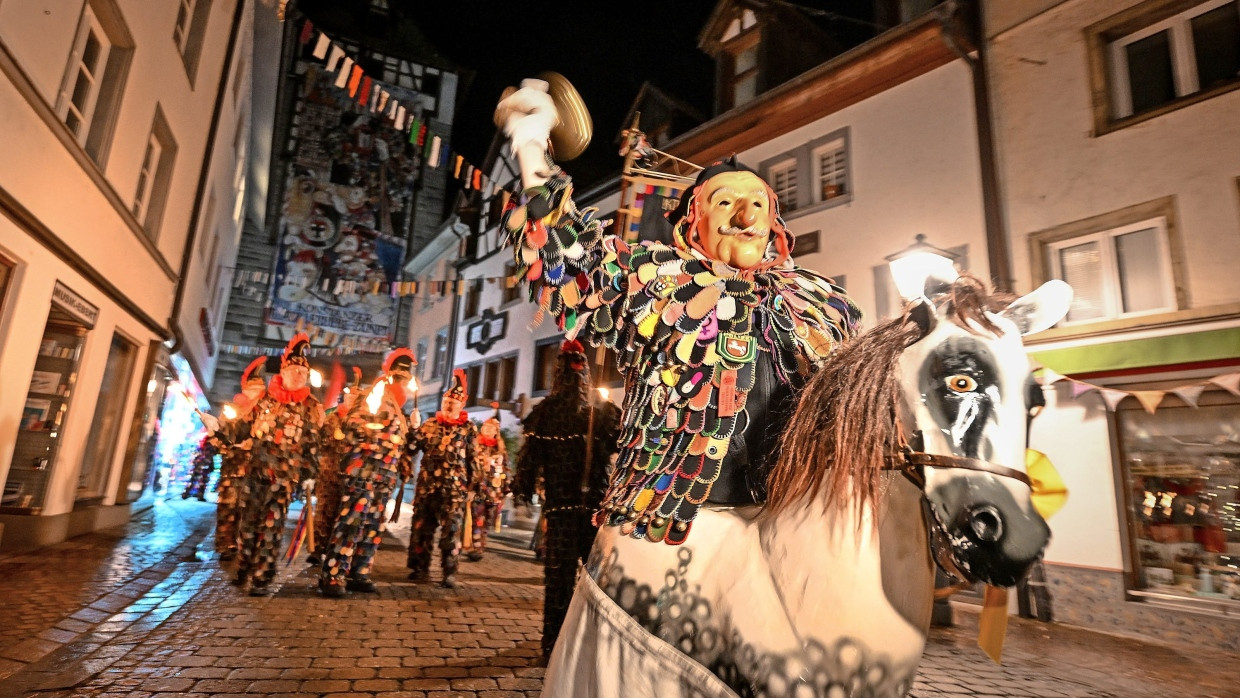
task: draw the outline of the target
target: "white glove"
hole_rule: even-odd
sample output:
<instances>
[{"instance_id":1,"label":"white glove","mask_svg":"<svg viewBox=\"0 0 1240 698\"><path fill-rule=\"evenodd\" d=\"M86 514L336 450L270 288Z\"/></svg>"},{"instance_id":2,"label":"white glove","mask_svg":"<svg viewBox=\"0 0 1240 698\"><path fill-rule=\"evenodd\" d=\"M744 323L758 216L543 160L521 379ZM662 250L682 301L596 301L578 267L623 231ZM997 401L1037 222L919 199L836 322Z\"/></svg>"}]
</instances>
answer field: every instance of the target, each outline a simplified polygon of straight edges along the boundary
<instances>
[{"instance_id":1,"label":"white glove","mask_svg":"<svg viewBox=\"0 0 1240 698\"><path fill-rule=\"evenodd\" d=\"M316 483L316 479L305 479L302 484L303 490L308 494L313 492Z\"/></svg>"},{"instance_id":2,"label":"white glove","mask_svg":"<svg viewBox=\"0 0 1240 698\"><path fill-rule=\"evenodd\" d=\"M528 143L534 143L544 150L552 128L559 123L559 117L553 101L548 93L548 84L541 80L528 79L522 81L522 87L500 101L497 106L495 118L497 124L502 124L505 134L509 137L514 152L519 150Z\"/></svg>"},{"instance_id":3,"label":"white glove","mask_svg":"<svg viewBox=\"0 0 1240 698\"><path fill-rule=\"evenodd\" d=\"M219 430L220 426L219 420L215 416L208 413L202 413L200 416L202 423L209 433L214 433Z\"/></svg>"}]
</instances>

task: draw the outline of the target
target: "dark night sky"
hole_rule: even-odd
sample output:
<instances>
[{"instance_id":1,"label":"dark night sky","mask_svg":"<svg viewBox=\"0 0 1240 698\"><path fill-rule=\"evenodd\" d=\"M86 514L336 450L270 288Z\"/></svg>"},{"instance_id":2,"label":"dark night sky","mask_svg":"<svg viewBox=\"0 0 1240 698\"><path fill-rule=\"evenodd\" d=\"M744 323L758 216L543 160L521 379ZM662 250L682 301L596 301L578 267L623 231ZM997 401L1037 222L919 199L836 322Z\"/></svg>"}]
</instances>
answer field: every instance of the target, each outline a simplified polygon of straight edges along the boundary
<instances>
[{"instance_id":1,"label":"dark night sky","mask_svg":"<svg viewBox=\"0 0 1240 698\"><path fill-rule=\"evenodd\" d=\"M594 120L594 138L584 155L564 167L581 183L590 183L618 171L622 163L613 140L643 81L648 80L670 94L698 108L708 118L712 115L714 60L698 49L698 35L716 4L715 0L631 0L621 3L603 1L548 3L501 2L492 0L389 0L393 15L382 28L389 38L430 48L471 75L458 105L452 147L476 164L482 162L496 130L491 117L502 89L548 69L565 75L580 92ZM870 31L863 22L871 18L875 0L799 0L796 4L865 19L861 22L838 21L829 23L839 37ZM365 15L366 0L303 0L298 4L314 17L332 15L348 24Z\"/></svg>"}]
</instances>

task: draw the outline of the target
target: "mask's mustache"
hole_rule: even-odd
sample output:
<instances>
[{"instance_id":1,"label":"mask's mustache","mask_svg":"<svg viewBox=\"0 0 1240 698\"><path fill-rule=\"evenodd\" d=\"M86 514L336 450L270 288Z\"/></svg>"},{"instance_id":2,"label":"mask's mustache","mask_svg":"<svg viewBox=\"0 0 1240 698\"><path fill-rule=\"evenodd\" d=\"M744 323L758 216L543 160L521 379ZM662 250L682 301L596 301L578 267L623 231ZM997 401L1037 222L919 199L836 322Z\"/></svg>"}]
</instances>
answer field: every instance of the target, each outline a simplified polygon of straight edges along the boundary
<instances>
[{"instance_id":1,"label":"mask's mustache","mask_svg":"<svg viewBox=\"0 0 1240 698\"><path fill-rule=\"evenodd\" d=\"M765 235L768 233L757 225L744 228L740 228L733 226L724 227L719 229L719 234L727 236L731 236L749 234L758 234Z\"/></svg>"}]
</instances>

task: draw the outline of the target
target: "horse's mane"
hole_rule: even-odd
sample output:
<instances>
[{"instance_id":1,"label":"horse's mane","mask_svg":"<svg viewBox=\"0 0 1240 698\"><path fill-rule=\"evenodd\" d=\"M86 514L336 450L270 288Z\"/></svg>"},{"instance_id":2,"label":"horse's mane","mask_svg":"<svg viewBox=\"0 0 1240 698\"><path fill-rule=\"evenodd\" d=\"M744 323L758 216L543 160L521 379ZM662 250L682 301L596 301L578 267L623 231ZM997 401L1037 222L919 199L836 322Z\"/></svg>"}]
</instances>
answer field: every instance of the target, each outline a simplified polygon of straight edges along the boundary
<instances>
[{"instance_id":1,"label":"horse's mane","mask_svg":"<svg viewBox=\"0 0 1240 698\"><path fill-rule=\"evenodd\" d=\"M902 316L879 325L836 350L815 373L800 394L795 413L782 437L778 459L768 478L767 514L775 515L808 497L825 493L828 506L842 506L855 499L860 506L878 499L880 472L890 457L905 445L897 410L900 390L897 362L901 352L922 338L923 330L912 314L917 302L906 304ZM940 298L953 322L974 334L979 327L998 335L1002 330L984 314L1004 308L1015 298L1009 294L992 294L982 280L967 274L960 276Z\"/></svg>"}]
</instances>

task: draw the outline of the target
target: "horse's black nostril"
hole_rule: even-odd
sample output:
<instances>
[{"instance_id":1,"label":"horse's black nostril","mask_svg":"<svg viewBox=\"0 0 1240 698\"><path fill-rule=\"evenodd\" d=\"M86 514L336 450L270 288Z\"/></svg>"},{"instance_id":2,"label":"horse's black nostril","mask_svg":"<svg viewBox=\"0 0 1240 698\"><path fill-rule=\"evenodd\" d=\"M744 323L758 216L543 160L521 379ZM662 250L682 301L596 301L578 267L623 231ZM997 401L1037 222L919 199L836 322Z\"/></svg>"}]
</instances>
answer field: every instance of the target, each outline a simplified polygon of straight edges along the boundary
<instances>
[{"instance_id":1,"label":"horse's black nostril","mask_svg":"<svg viewBox=\"0 0 1240 698\"><path fill-rule=\"evenodd\" d=\"M992 543L997 541L1003 536L1003 523L1002 518L997 509L990 505L983 505L971 509L968 515L969 524L973 532L981 542Z\"/></svg>"}]
</instances>

